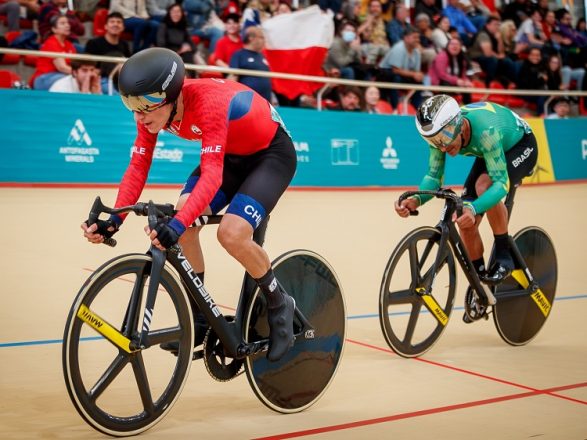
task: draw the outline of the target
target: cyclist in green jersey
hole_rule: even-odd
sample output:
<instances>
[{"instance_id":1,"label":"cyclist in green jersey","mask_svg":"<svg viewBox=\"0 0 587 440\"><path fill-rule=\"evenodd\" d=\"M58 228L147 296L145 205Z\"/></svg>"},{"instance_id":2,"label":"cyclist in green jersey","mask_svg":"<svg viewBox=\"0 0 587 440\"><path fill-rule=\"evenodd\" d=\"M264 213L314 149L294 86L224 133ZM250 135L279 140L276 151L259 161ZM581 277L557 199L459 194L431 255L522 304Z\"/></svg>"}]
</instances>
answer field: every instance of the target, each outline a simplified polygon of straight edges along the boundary
<instances>
[{"instance_id":1,"label":"cyclist in green jersey","mask_svg":"<svg viewBox=\"0 0 587 440\"><path fill-rule=\"evenodd\" d=\"M443 183L446 156L464 155L477 157L465 182L463 194L464 207L462 215L456 219L462 239L477 272L486 283L496 285L508 276L515 267L509 251L507 210L502 200L511 187L519 185L524 177L531 175L537 161L538 151L536 139L529 125L511 110L492 102L477 102L460 107L455 99L447 95L438 95L428 98L419 108L416 115L416 123L419 133L429 144L429 169L418 188L422 190L437 190ZM495 237L496 262L487 272L483 257L484 248L478 228L485 212ZM404 217L431 198L414 196L394 205L399 216Z\"/></svg>"}]
</instances>

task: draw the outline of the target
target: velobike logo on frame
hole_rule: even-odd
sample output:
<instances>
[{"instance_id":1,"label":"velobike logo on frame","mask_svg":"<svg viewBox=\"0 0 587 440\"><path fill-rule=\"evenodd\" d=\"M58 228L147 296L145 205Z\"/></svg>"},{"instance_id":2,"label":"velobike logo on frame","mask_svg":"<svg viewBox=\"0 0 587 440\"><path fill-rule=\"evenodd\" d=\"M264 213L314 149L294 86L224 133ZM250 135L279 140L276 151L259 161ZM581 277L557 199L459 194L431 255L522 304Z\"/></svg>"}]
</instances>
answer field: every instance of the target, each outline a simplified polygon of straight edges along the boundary
<instances>
[{"instance_id":1,"label":"velobike logo on frame","mask_svg":"<svg viewBox=\"0 0 587 440\"><path fill-rule=\"evenodd\" d=\"M400 161L398 157L397 151L393 147L393 142L390 136L387 136L385 143L385 147L382 151L380 161L384 169L398 169Z\"/></svg>"},{"instance_id":2,"label":"velobike logo on frame","mask_svg":"<svg viewBox=\"0 0 587 440\"><path fill-rule=\"evenodd\" d=\"M178 252L177 257L182 267L202 297L208 304L210 309L216 318L217 317L221 316L220 310L216 304L213 301L210 295L206 290L202 282L196 274L188 261L184 255L180 252Z\"/></svg>"},{"instance_id":3,"label":"velobike logo on frame","mask_svg":"<svg viewBox=\"0 0 587 440\"><path fill-rule=\"evenodd\" d=\"M582 159L585 160L587 159L587 139L582 139L581 143L582 155Z\"/></svg>"},{"instance_id":4,"label":"velobike logo on frame","mask_svg":"<svg viewBox=\"0 0 587 440\"><path fill-rule=\"evenodd\" d=\"M92 163L95 161L94 157L100 155L100 150L97 148L92 146L92 140L87 131L81 119L77 119L69 134L67 141L67 146L62 146L59 148L59 152L64 158L65 162Z\"/></svg>"}]
</instances>

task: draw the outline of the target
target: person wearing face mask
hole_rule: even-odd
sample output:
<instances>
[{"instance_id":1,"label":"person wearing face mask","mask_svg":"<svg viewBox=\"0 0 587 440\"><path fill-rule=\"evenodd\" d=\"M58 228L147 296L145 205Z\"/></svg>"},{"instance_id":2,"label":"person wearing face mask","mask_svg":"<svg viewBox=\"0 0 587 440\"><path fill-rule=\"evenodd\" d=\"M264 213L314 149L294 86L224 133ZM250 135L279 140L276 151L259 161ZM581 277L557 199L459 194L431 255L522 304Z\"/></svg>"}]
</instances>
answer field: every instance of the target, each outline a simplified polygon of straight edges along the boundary
<instances>
[{"instance_id":1,"label":"person wearing face mask","mask_svg":"<svg viewBox=\"0 0 587 440\"><path fill-rule=\"evenodd\" d=\"M337 33L329 50L324 65L324 69L330 76L339 77L346 79L363 79L365 75L361 67L361 43L357 33L355 24L350 21L343 21L340 25Z\"/></svg>"},{"instance_id":2,"label":"person wearing face mask","mask_svg":"<svg viewBox=\"0 0 587 440\"><path fill-rule=\"evenodd\" d=\"M85 28L81 21L76 15L75 11L68 8L68 4L67 0L50 0L42 5L39 14L39 21L38 28L42 43L43 42L52 35L51 30L51 18L55 16L60 16L62 15L67 17L70 25L70 31L69 40L77 44L76 48L79 53L83 47L79 43L79 38L85 34Z\"/></svg>"}]
</instances>

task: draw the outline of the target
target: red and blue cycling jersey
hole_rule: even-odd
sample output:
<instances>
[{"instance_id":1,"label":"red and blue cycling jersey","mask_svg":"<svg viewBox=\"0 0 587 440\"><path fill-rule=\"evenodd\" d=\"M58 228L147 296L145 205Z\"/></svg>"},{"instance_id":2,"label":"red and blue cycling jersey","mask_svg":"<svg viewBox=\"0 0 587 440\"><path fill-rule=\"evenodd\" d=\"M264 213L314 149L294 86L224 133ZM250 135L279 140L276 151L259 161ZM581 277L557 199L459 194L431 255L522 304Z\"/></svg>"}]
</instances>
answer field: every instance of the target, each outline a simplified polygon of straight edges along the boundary
<instances>
[{"instance_id":1,"label":"red and blue cycling jersey","mask_svg":"<svg viewBox=\"0 0 587 440\"><path fill-rule=\"evenodd\" d=\"M200 177L184 206L175 217L184 227L189 227L210 203L222 184L224 154L239 155L251 155L261 150L268 148L281 122L279 116L270 103L248 87L234 81L219 79L196 79L185 81L182 90L184 112L180 121L174 121L166 130L186 140L201 141ZM121 181L115 206L120 207L136 203L144 187L152 161L158 134L150 133L141 123L137 123L137 136L134 144L130 163Z\"/></svg>"}]
</instances>

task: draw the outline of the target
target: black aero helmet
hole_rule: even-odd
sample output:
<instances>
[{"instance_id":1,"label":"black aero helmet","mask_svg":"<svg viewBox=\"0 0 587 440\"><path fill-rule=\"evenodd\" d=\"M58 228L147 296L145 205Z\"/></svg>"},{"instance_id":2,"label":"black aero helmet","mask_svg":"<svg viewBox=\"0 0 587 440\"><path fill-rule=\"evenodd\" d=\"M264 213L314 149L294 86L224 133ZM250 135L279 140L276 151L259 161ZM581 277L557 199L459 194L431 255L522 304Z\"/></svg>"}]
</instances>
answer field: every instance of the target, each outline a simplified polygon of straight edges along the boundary
<instances>
[{"instance_id":1,"label":"black aero helmet","mask_svg":"<svg viewBox=\"0 0 587 440\"><path fill-rule=\"evenodd\" d=\"M183 61L179 55L173 51L165 48L148 48L133 55L124 63L119 75L118 86L123 103L130 111L145 112L150 112L166 104L174 102L180 94L184 80L185 70Z\"/></svg>"}]
</instances>

